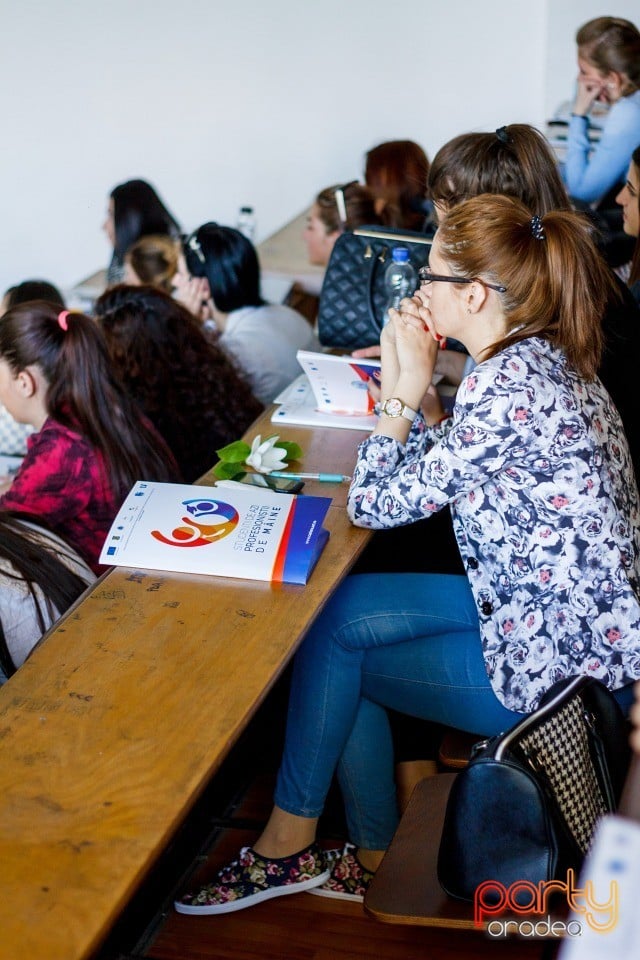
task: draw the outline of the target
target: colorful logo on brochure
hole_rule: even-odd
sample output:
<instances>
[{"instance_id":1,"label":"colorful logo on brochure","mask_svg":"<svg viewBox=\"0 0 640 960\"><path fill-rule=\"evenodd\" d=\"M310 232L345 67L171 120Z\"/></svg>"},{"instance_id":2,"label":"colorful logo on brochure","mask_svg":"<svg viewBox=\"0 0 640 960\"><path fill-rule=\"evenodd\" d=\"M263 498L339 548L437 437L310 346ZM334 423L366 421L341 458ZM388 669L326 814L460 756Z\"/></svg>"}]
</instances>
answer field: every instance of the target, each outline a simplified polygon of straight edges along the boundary
<instances>
[{"instance_id":1,"label":"colorful logo on brochure","mask_svg":"<svg viewBox=\"0 0 640 960\"><path fill-rule=\"evenodd\" d=\"M166 544L179 547L196 547L205 546L220 540L232 533L239 521L239 512L230 504L216 500L191 499L181 502L190 517L182 517L182 525L175 527L168 537L159 530L151 530L151 535L157 540ZM213 519L215 523L207 523L197 522L201 518Z\"/></svg>"}]
</instances>

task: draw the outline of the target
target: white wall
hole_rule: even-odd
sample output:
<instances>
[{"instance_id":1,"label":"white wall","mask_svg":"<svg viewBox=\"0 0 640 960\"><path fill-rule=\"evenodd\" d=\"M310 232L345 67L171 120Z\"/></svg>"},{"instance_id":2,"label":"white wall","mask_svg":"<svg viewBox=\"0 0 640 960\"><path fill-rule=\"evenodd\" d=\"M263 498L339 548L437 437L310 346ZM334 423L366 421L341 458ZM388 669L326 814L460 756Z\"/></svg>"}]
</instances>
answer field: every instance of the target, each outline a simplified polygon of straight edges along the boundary
<instances>
[{"instance_id":1,"label":"white wall","mask_svg":"<svg viewBox=\"0 0 640 960\"><path fill-rule=\"evenodd\" d=\"M430 155L451 136L470 129L486 129L517 120L541 125L551 106L567 96L574 75L572 39L577 25L598 9L587 0L353 0L136 0L0 0L1 225L4 242L0 265L0 288L37 274L66 287L108 261L109 251L101 229L108 192L117 183L136 176L150 180L187 230L210 218L233 224L239 204L255 205L259 240L299 212L324 185L361 176L364 151L382 140L407 136L423 144ZM563 77L562 90L544 78L557 68Z\"/></svg>"}]
</instances>

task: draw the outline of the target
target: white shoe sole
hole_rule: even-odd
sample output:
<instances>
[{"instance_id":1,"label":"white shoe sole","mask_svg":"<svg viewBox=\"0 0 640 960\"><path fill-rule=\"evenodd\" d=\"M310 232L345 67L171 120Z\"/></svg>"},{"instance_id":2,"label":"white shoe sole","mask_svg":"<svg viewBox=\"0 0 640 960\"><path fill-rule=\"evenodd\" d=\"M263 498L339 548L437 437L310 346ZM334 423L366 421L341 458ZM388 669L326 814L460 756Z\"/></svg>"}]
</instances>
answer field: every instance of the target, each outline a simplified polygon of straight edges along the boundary
<instances>
[{"instance_id":1,"label":"white shoe sole","mask_svg":"<svg viewBox=\"0 0 640 960\"><path fill-rule=\"evenodd\" d=\"M330 889L323 889L320 887L308 890L310 894L327 898L338 899L346 901L357 902L363 903L364 899L364 895L359 895L337 892Z\"/></svg>"},{"instance_id":2,"label":"white shoe sole","mask_svg":"<svg viewBox=\"0 0 640 960\"><path fill-rule=\"evenodd\" d=\"M219 904L201 905L186 904L179 901L174 901L174 908L178 913L203 916L230 913L244 909L263 901L281 896L303 892L314 892L312 888L316 887L326 882L330 876L330 871L328 870L315 877L297 883L272 887L249 896Z\"/></svg>"}]
</instances>

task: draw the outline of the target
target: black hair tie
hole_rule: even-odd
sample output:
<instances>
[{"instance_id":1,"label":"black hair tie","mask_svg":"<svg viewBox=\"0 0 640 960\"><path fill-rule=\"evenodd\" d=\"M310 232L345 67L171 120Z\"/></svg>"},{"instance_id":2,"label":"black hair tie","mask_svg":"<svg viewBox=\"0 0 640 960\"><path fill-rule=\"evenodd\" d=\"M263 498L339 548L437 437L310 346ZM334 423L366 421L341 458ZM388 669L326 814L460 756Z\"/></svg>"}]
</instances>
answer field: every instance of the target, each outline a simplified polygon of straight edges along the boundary
<instances>
[{"instance_id":1,"label":"black hair tie","mask_svg":"<svg viewBox=\"0 0 640 960\"><path fill-rule=\"evenodd\" d=\"M535 215L531 218L530 225L531 233L534 238L538 240L545 240L546 238L541 216Z\"/></svg>"},{"instance_id":2,"label":"black hair tie","mask_svg":"<svg viewBox=\"0 0 640 960\"><path fill-rule=\"evenodd\" d=\"M505 144L509 144L513 142L512 138L509 134L506 126L502 126L495 131L497 137L501 142Z\"/></svg>"}]
</instances>

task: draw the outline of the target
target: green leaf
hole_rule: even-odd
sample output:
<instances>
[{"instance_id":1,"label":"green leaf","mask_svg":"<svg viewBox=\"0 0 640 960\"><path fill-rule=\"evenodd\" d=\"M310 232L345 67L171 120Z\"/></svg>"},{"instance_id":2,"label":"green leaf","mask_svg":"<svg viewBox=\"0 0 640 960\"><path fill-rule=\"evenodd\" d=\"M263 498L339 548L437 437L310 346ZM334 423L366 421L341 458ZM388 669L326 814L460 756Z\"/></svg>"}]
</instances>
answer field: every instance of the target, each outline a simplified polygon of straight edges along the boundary
<instances>
[{"instance_id":1,"label":"green leaf","mask_svg":"<svg viewBox=\"0 0 640 960\"><path fill-rule=\"evenodd\" d=\"M274 445L278 448L283 448L287 454L287 461L294 460L299 460L303 457L303 452L300 446L296 442L280 441Z\"/></svg>"},{"instance_id":2,"label":"green leaf","mask_svg":"<svg viewBox=\"0 0 640 960\"><path fill-rule=\"evenodd\" d=\"M213 475L218 479L232 479L239 474L244 472L243 464L220 461L213 467Z\"/></svg>"},{"instance_id":3,"label":"green leaf","mask_svg":"<svg viewBox=\"0 0 640 960\"><path fill-rule=\"evenodd\" d=\"M251 451L250 445L242 441L235 441L216 451L216 453L220 460L229 463L243 463Z\"/></svg>"}]
</instances>

